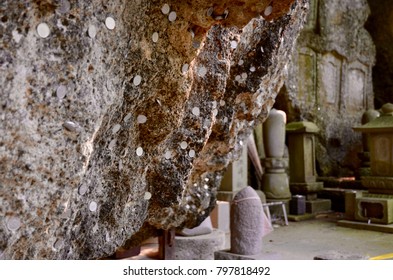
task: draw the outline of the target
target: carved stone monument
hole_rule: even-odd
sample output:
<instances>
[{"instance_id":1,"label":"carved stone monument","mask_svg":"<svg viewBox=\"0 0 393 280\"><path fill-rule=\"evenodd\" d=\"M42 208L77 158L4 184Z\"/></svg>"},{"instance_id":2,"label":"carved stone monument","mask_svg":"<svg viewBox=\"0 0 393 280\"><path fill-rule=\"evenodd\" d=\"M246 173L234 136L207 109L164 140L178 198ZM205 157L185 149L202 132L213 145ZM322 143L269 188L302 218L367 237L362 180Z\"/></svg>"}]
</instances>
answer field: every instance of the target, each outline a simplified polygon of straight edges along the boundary
<instances>
[{"instance_id":1,"label":"carved stone monument","mask_svg":"<svg viewBox=\"0 0 393 280\"><path fill-rule=\"evenodd\" d=\"M357 124L363 112L368 109L374 107L372 83L372 68L375 62L375 48L371 38L364 26L370 11L366 0L310 0L310 10L306 25L297 41L296 49L288 66L285 85L278 96L275 107L285 111L290 122L295 121L308 120L316 124L320 129L319 136L316 140L316 158L320 167L319 171L321 176L350 177L358 169L360 162L353 159L353 154L359 151L361 146L361 136L353 132L351 128Z\"/></svg>"},{"instance_id":2,"label":"carved stone monument","mask_svg":"<svg viewBox=\"0 0 393 280\"><path fill-rule=\"evenodd\" d=\"M262 179L262 190L265 194L268 200L288 200L291 196L289 185L288 177L285 171L286 167L288 167L288 159L284 158L285 146L285 136L286 114L280 110L272 109L263 126L263 134L264 146L266 157L263 161L263 164L265 168L265 172Z\"/></svg>"},{"instance_id":3,"label":"carved stone monument","mask_svg":"<svg viewBox=\"0 0 393 280\"><path fill-rule=\"evenodd\" d=\"M308 213L315 213L330 210L331 203L330 200L322 199L317 199L317 193L323 189L323 182L316 182L317 176L315 154L315 139L314 135L319 132L319 128L312 122L302 121L304 122L295 122L289 123L286 127L289 153L290 189L292 194L306 195L306 208Z\"/></svg>"},{"instance_id":4,"label":"carved stone monument","mask_svg":"<svg viewBox=\"0 0 393 280\"><path fill-rule=\"evenodd\" d=\"M359 175L362 176L369 176L371 171L370 170L370 150L369 137L367 133L362 133L362 140L363 148L362 152L359 152L358 155L361 161L361 166L359 169ZM363 126L364 125L380 116L380 112L376 110L372 109L368 109L362 116L361 122Z\"/></svg>"},{"instance_id":5,"label":"carved stone monument","mask_svg":"<svg viewBox=\"0 0 393 280\"><path fill-rule=\"evenodd\" d=\"M356 198L355 215L355 219L359 221L366 221L370 223L376 223L389 224L393 223L393 104L387 103L381 108L382 112L381 116L371 121L360 127L355 127L353 130L368 134L370 147L371 172L370 176L362 176L362 184L368 188L368 192L363 193L362 197Z\"/></svg>"},{"instance_id":6,"label":"carved stone monument","mask_svg":"<svg viewBox=\"0 0 393 280\"><path fill-rule=\"evenodd\" d=\"M243 142L243 147L242 152L239 158L235 161L230 164L227 169L222 180L217 196L217 200L222 201L232 201L235 194L243 188L249 184L247 183L248 177L248 163L247 148L247 144Z\"/></svg>"}]
</instances>

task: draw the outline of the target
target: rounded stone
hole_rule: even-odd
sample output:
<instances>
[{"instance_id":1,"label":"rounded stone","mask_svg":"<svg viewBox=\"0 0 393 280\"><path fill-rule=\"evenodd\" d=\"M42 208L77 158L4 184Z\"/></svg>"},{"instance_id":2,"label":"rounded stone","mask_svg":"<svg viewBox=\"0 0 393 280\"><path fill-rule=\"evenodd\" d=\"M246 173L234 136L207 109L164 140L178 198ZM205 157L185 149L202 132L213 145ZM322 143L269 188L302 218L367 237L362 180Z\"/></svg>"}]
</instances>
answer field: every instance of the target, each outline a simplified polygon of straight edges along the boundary
<instances>
[{"instance_id":1,"label":"rounded stone","mask_svg":"<svg viewBox=\"0 0 393 280\"><path fill-rule=\"evenodd\" d=\"M7 228L12 231L15 231L19 229L21 225L21 222L19 217L13 216L14 217L10 217L7 222Z\"/></svg>"},{"instance_id":2,"label":"rounded stone","mask_svg":"<svg viewBox=\"0 0 393 280\"><path fill-rule=\"evenodd\" d=\"M112 129L112 134L114 134L118 132L121 128L121 125L120 124L116 124Z\"/></svg>"},{"instance_id":3,"label":"rounded stone","mask_svg":"<svg viewBox=\"0 0 393 280\"><path fill-rule=\"evenodd\" d=\"M147 122L147 117L144 115L139 115L138 114L137 121L139 124L143 124Z\"/></svg>"},{"instance_id":4,"label":"rounded stone","mask_svg":"<svg viewBox=\"0 0 393 280\"><path fill-rule=\"evenodd\" d=\"M255 72L256 70L257 69L253 66L251 66L250 69L251 72Z\"/></svg>"},{"instance_id":5,"label":"rounded stone","mask_svg":"<svg viewBox=\"0 0 393 280\"><path fill-rule=\"evenodd\" d=\"M143 148L142 147L138 147L136 150L136 152L137 156L141 157L144 153Z\"/></svg>"},{"instance_id":6,"label":"rounded stone","mask_svg":"<svg viewBox=\"0 0 393 280\"><path fill-rule=\"evenodd\" d=\"M192 110L193 115L198 116L200 115L200 111L199 107L194 107Z\"/></svg>"},{"instance_id":7,"label":"rounded stone","mask_svg":"<svg viewBox=\"0 0 393 280\"><path fill-rule=\"evenodd\" d=\"M133 80L133 83L135 86L139 86L141 84L142 78L140 75L136 75Z\"/></svg>"},{"instance_id":8,"label":"rounded stone","mask_svg":"<svg viewBox=\"0 0 393 280\"><path fill-rule=\"evenodd\" d=\"M161 12L164 14L168 14L170 11L170 6L168 4L164 4L161 9Z\"/></svg>"},{"instance_id":9,"label":"rounded stone","mask_svg":"<svg viewBox=\"0 0 393 280\"><path fill-rule=\"evenodd\" d=\"M241 76L241 78L245 80L245 78L246 80L248 76L247 73L242 73Z\"/></svg>"},{"instance_id":10,"label":"rounded stone","mask_svg":"<svg viewBox=\"0 0 393 280\"><path fill-rule=\"evenodd\" d=\"M220 104L221 108L223 106L225 106L226 102L224 100L220 100Z\"/></svg>"},{"instance_id":11,"label":"rounded stone","mask_svg":"<svg viewBox=\"0 0 393 280\"><path fill-rule=\"evenodd\" d=\"M212 103L212 107L214 110L217 106L217 101L213 101Z\"/></svg>"},{"instance_id":12,"label":"rounded stone","mask_svg":"<svg viewBox=\"0 0 393 280\"><path fill-rule=\"evenodd\" d=\"M189 157L194 158L196 154L195 151L196 150L191 149L189 152Z\"/></svg>"},{"instance_id":13,"label":"rounded stone","mask_svg":"<svg viewBox=\"0 0 393 280\"><path fill-rule=\"evenodd\" d=\"M245 63L244 62L243 60L239 60L238 65L241 66Z\"/></svg>"},{"instance_id":14,"label":"rounded stone","mask_svg":"<svg viewBox=\"0 0 393 280\"><path fill-rule=\"evenodd\" d=\"M66 86L62 85L61 85L57 88L56 92L57 98L62 99L66 96L67 89Z\"/></svg>"},{"instance_id":15,"label":"rounded stone","mask_svg":"<svg viewBox=\"0 0 393 280\"><path fill-rule=\"evenodd\" d=\"M96 211L98 206L96 202L95 201L91 201L93 202L90 202L89 206L89 210L92 212L95 212Z\"/></svg>"},{"instance_id":16,"label":"rounded stone","mask_svg":"<svg viewBox=\"0 0 393 280\"><path fill-rule=\"evenodd\" d=\"M188 145L187 142L184 141L180 143L180 147L183 149L186 149Z\"/></svg>"},{"instance_id":17,"label":"rounded stone","mask_svg":"<svg viewBox=\"0 0 393 280\"><path fill-rule=\"evenodd\" d=\"M168 18L170 22L174 22L176 20L177 16L176 12L173 11L169 13Z\"/></svg>"},{"instance_id":18,"label":"rounded stone","mask_svg":"<svg viewBox=\"0 0 393 280\"><path fill-rule=\"evenodd\" d=\"M155 44L156 43L158 42L159 36L158 32L154 32L152 35L152 40Z\"/></svg>"},{"instance_id":19,"label":"rounded stone","mask_svg":"<svg viewBox=\"0 0 393 280\"><path fill-rule=\"evenodd\" d=\"M37 27L37 31L38 35L42 38L47 38L50 34L50 29L48 25L49 24L44 23L40 23Z\"/></svg>"},{"instance_id":20,"label":"rounded stone","mask_svg":"<svg viewBox=\"0 0 393 280\"><path fill-rule=\"evenodd\" d=\"M230 215L230 228L231 234L230 238L231 244L231 253L243 255L255 255L261 253L262 246L263 226L263 208L259 196L252 187L248 186L238 192L235 196L231 204Z\"/></svg>"},{"instance_id":21,"label":"rounded stone","mask_svg":"<svg viewBox=\"0 0 393 280\"><path fill-rule=\"evenodd\" d=\"M97 30L95 26L93 25L89 25L88 30L88 36L91 38L95 38L97 33Z\"/></svg>"},{"instance_id":22,"label":"rounded stone","mask_svg":"<svg viewBox=\"0 0 393 280\"><path fill-rule=\"evenodd\" d=\"M267 16L271 15L272 11L273 11L273 7L271 6L267 6L269 7L266 7L264 11L264 15Z\"/></svg>"},{"instance_id":23,"label":"rounded stone","mask_svg":"<svg viewBox=\"0 0 393 280\"><path fill-rule=\"evenodd\" d=\"M112 30L116 27L116 23L114 19L111 17L107 17L105 21L105 23L106 27L110 30Z\"/></svg>"},{"instance_id":24,"label":"rounded stone","mask_svg":"<svg viewBox=\"0 0 393 280\"><path fill-rule=\"evenodd\" d=\"M218 109L214 109L213 111L213 115L216 116L218 115Z\"/></svg>"}]
</instances>

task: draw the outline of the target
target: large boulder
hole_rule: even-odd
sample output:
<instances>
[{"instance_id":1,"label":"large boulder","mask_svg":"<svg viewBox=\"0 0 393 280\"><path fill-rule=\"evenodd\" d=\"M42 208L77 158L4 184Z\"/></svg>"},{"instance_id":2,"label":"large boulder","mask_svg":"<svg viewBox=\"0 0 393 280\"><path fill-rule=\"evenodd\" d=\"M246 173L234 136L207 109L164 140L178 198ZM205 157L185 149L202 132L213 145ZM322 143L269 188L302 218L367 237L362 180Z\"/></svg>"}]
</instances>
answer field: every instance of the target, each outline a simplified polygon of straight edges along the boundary
<instances>
[{"instance_id":1,"label":"large boulder","mask_svg":"<svg viewBox=\"0 0 393 280\"><path fill-rule=\"evenodd\" d=\"M110 255L127 240L130 246L147 237L155 229L194 227L203 221L215 205L215 195L225 167L236 158L256 122L265 118L283 82L281 73L288 60L295 39L303 23L307 9L307 0L189 1L95 1L40 1L2 0L0 6L0 107L0 257L7 259L92 259Z\"/></svg>"}]
</instances>

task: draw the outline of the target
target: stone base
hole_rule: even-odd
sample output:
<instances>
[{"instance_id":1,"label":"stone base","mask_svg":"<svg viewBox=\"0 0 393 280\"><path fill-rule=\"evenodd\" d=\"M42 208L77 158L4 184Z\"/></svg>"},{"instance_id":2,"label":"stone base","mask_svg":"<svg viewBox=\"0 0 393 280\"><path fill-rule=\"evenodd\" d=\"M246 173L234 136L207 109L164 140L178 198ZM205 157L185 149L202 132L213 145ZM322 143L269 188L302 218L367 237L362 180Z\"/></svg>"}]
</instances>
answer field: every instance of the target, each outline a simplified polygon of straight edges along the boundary
<instances>
[{"instance_id":1,"label":"stone base","mask_svg":"<svg viewBox=\"0 0 393 280\"><path fill-rule=\"evenodd\" d=\"M319 255L314 257L314 260L367 260L368 258L368 257L360 255L357 255L345 254L337 252L338 253L331 253L323 255Z\"/></svg>"},{"instance_id":2,"label":"stone base","mask_svg":"<svg viewBox=\"0 0 393 280\"><path fill-rule=\"evenodd\" d=\"M317 216L314 214L306 213L302 215L288 215L288 220L291 221L298 222L308 220L314 219Z\"/></svg>"},{"instance_id":3,"label":"stone base","mask_svg":"<svg viewBox=\"0 0 393 280\"><path fill-rule=\"evenodd\" d=\"M355 220L360 221L366 222L370 221L372 223L390 224L393 223L393 198L377 197L367 197L372 194L365 193L362 197L356 198L355 213Z\"/></svg>"},{"instance_id":4,"label":"stone base","mask_svg":"<svg viewBox=\"0 0 393 280\"><path fill-rule=\"evenodd\" d=\"M348 190L339 188L325 188L318 193L318 198L325 199L329 199L331 202L331 210L335 211L336 212L345 212L345 195Z\"/></svg>"},{"instance_id":5,"label":"stone base","mask_svg":"<svg viewBox=\"0 0 393 280\"><path fill-rule=\"evenodd\" d=\"M364 186L363 186L361 181L359 180L355 180L355 178L353 177L335 178L337 177L318 177L318 181L322 182L324 186L324 188L333 188L350 189L361 190L365 190L368 189Z\"/></svg>"},{"instance_id":6,"label":"stone base","mask_svg":"<svg viewBox=\"0 0 393 280\"><path fill-rule=\"evenodd\" d=\"M321 182L310 182L308 183L290 183L290 190L292 194L295 194L306 195L310 193L316 193L323 189L323 183Z\"/></svg>"},{"instance_id":7,"label":"stone base","mask_svg":"<svg viewBox=\"0 0 393 280\"><path fill-rule=\"evenodd\" d=\"M226 237L224 232L216 229L210 234L189 237L179 236L175 237L176 250L175 251L175 260L214 260L214 251L223 250L225 247L225 239Z\"/></svg>"},{"instance_id":8,"label":"stone base","mask_svg":"<svg viewBox=\"0 0 393 280\"><path fill-rule=\"evenodd\" d=\"M220 230L224 231L226 233L230 232L230 203L226 201L216 201L216 206L211 213L210 216L212 223L213 227Z\"/></svg>"},{"instance_id":9,"label":"stone base","mask_svg":"<svg viewBox=\"0 0 393 280\"><path fill-rule=\"evenodd\" d=\"M231 202L236 194L236 192L226 191L218 191L217 194L217 200L222 201L224 201Z\"/></svg>"},{"instance_id":10,"label":"stone base","mask_svg":"<svg viewBox=\"0 0 393 280\"><path fill-rule=\"evenodd\" d=\"M227 251L222 250L224 251L218 251L214 253L214 259L217 260L279 260L283 258L280 255L271 253L262 253L255 255L242 255L231 253L232 252L225 250Z\"/></svg>"},{"instance_id":11,"label":"stone base","mask_svg":"<svg viewBox=\"0 0 393 280\"><path fill-rule=\"evenodd\" d=\"M306 211L307 213L316 214L320 213L325 212L331 211L331 201L328 199L318 199L316 200L312 200L306 201Z\"/></svg>"},{"instance_id":12,"label":"stone base","mask_svg":"<svg viewBox=\"0 0 393 280\"><path fill-rule=\"evenodd\" d=\"M339 220L337 223L338 227L339 226L356 229L367 230L380 232L389 233L393 233L393 224L389 225L375 224L370 224L362 222L351 221L345 220Z\"/></svg>"},{"instance_id":13,"label":"stone base","mask_svg":"<svg viewBox=\"0 0 393 280\"><path fill-rule=\"evenodd\" d=\"M366 187L367 187L369 192L371 193L378 194L382 194L393 195L393 177L372 176L363 176L365 177L361 177L362 184Z\"/></svg>"}]
</instances>

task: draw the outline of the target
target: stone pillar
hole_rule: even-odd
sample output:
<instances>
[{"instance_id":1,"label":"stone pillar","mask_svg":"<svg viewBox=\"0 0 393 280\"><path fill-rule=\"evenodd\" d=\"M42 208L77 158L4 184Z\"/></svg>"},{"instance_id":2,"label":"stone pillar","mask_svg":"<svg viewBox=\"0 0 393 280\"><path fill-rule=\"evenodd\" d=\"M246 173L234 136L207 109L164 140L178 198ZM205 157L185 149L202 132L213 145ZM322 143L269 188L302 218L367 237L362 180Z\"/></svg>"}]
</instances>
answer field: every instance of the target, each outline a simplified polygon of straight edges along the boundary
<instances>
[{"instance_id":1,"label":"stone pillar","mask_svg":"<svg viewBox=\"0 0 393 280\"><path fill-rule=\"evenodd\" d=\"M288 179L285 169L288 165L288 159L284 158L285 142L285 133L286 115L283 111L272 109L268 117L263 126L263 138L266 157L263 161L263 163L265 170L262 181L262 189L268 200L281 200L289 199L291 196Z\"/></svg>"},{"instance_id":2,"label":"stone pillar","mask_svg":"<svg viewBox=\"0 0 393 280\"><path fill-rule=\"evenodd\" d=\"M304 122L292 122L286 126L286 130L288 142L289 156L290 182L290 187L291 193L296 194L305 195L307 200L311 200L316 199L317 193L319 191L323 188L323 183L316 181L317 176L315 162L315 139L314 135L319 132L319 128L312 122L302 121Z\"/></svg>"},{"instance_id":3,"label":"stone pillar","mask_svg":"<svg viewBox=\"0 0 393 280\"><path fill-rule=\"evenodd\" d=\"M237 161L232 162L228 167L221 182L220 188L217 195L217 200L222 201L231 201L236 193L248 185L248 160L247 147L246 143L243 143L243 148L242 153L240 157Z\"/></svg>"},{"instance_id":4,"label":"stone pillar","mask_svg":"<svg viewBox=\"0 0 393 280\"><path fill-rule=\"evenodd\" d=\"M365 176L369 176L371 171L370 170L370 150L369 137L366 133L362 133L362 137L363 151L359 153L358 152L358 156L361 161L361 168L360 166L358 177ZM380 116L380 112L376 110L372 109L368 109L362 116L362 120L361 121L362 125L366 124Z\"/></svg>"}]
</instances>

